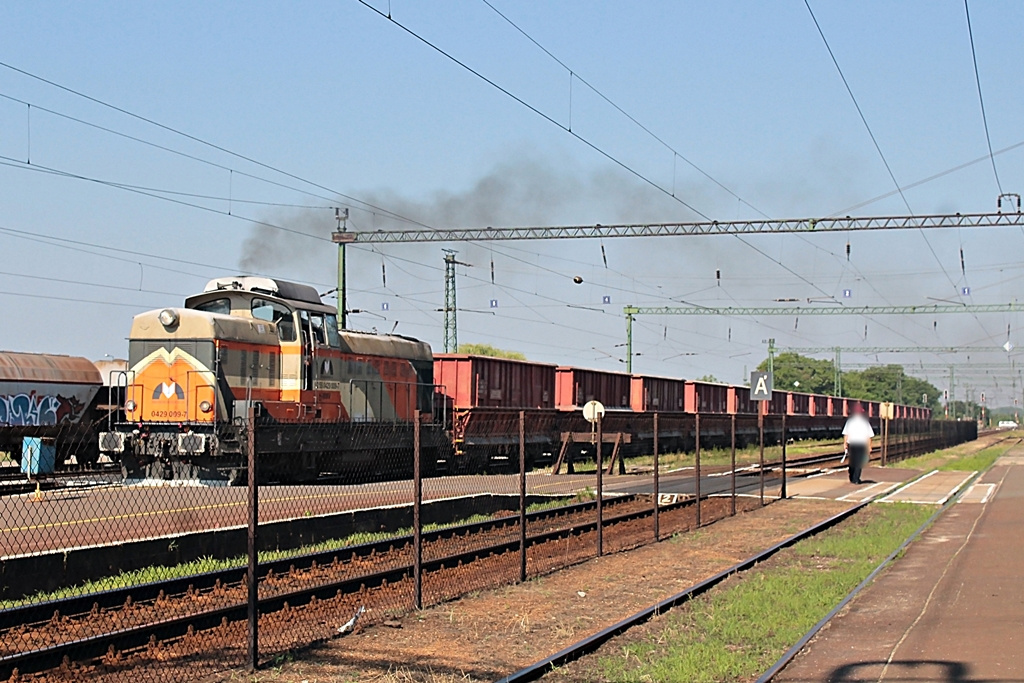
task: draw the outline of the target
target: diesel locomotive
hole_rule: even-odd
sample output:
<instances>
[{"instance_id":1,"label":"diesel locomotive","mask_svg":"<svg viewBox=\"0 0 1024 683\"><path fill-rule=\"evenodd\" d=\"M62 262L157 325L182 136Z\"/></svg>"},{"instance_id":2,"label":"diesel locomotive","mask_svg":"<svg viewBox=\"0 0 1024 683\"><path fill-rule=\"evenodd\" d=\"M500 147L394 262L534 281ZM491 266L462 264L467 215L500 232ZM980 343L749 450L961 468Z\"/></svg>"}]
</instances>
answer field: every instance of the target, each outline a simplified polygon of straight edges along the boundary
<instances>
[{"instance_id":1,"label":"diesel locomotive","mask_svg":"<svg viewBox=\"0 0 1024 683\"><path fill-rule=\"evenodd\" d=\"M261 480L286 482L310 481L327 472L372 474L383 465L398 470L411 468L414 419L418 413L425 424L423 446L431 450L444 432L433 420L433 358L428 344L398 335L378 335L339 329L335 308L325 305L313 287L268 278L243 276L211 280L202 293L186 298L183 307L148 311L134 317L129 340L129 367L117 383L123 387L125 419L99 434L100 450L121 462L127 479L195 480L238 483L245 471L247 439L255 439ZM252 429L242 428L252 417Z\"/></svg>"}]
</instances>

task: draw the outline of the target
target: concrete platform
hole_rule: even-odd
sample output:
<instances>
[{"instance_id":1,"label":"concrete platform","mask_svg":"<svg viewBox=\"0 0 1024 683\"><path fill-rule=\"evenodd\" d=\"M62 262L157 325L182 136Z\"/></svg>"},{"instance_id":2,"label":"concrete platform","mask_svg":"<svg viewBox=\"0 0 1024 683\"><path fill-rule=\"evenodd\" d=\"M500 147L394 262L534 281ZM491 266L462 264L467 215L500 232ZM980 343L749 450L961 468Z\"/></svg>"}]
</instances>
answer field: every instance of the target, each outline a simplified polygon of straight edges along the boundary
<instances>
[{"instance_id":1,"label":"concrete platform","mask_svg":"<svg viewBox=\"0 0 1024 683\"><path fill-rule=\"evenodd\" d=\"M867 467L862 474L862 485L857 485L849 482L846 469L827 471L802 478L790 480L787 485L787 492L790 497L837 500L848 502L859 502L890 491L894 491L921 474L919 470L873 467Z\"/></svg>"},{"instance_id":2,"label":"concrete platform","mask_svg":"<svg viewBox=\"0 0 1024 683\"><path fill-rule=\"evenodd\" d=\"M964 485L974 476L977 472L950 471L933 470L882 498L880 502L903 502L921 504L943 505Z\"/></svg>"},{"instance_id":3,"label":"concrete platform","mask_svg":"<svg viewBox=\"0 0 1024 683\"><path fill-rule=\"evenodd\" d=\"M1001 460L965 495L966 501L947 510L932 527L907 549L905 556L885 572L822 631L775 680L795 682L818 681L1024 681L1024 551L1024 534L1020 534L1024 511L1024 447L1018 447ZM951 475L946 481L946 492L956 483ZM933 496L940 496L935 480Z\"/></svg>"}]
</instances>

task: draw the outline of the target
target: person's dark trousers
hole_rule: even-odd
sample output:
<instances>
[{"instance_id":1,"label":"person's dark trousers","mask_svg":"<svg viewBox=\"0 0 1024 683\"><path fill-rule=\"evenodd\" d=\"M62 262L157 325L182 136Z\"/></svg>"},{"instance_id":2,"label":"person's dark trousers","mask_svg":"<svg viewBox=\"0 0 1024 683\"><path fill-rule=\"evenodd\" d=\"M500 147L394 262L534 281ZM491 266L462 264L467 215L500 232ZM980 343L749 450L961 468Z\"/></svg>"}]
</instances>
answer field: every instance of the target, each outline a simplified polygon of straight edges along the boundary
<instances>
[{"instance_id":1,"label":"person's dark trousers","mask_svg":"<svg viewBox=\"0 0 1024 683\"><path fill-rule=\"evenodd\" d=\"M867 459L867 447L863 444L848 444L848 459L849 481L856 484L860 484L862 470Z\"/></svg>"}]
</instances>

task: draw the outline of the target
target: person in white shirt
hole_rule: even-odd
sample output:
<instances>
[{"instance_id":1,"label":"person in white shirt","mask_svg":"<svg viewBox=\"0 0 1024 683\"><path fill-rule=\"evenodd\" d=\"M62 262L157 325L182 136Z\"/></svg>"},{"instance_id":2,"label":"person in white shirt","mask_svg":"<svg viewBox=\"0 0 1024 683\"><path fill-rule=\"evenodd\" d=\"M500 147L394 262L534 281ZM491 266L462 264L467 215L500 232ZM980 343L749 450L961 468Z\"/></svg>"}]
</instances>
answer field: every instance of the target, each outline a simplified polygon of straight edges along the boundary
<instances>
[{"instance_id":1,"label":"person in white shirt","mask_svg":"<svg viewBox=\"0 0 1024 683\"><path fill-rule=\"evenodd\" d=\"M870 423L865 415L864 410L860 403L854 403L851 409L851 413L843 429L844 443L844 449L848 458L849 481L861 485L861 474L863 467L867 464L871 447L871 440L875 435Z\"/></svg>"}]
</instances>

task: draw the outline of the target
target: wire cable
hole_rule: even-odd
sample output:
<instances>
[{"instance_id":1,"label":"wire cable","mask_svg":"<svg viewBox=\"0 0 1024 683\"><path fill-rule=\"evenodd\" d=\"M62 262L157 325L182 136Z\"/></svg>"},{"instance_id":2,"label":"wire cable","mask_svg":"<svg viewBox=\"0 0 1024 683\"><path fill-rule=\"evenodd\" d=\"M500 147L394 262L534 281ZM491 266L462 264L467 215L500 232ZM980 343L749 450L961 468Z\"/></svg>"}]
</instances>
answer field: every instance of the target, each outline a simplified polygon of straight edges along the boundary
<instances>
[{"instance_id":1,"label":"wire cable","mask_svg":"<svg viewBox=\"0 0 1024 683\"><path fill-rule=\"evenodd\" d=\"M1002 187L994 157L993 151L980 79L970 14L968 0L964 0L964 5L967 27L969 35L973 65L979 101L988 151L988 156L991 162L993 172L1000 196L1003 192Z\"/></svg>"}]
</instances>

